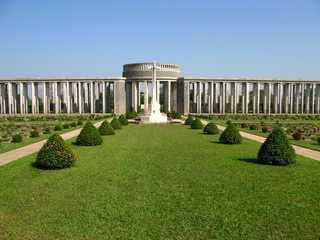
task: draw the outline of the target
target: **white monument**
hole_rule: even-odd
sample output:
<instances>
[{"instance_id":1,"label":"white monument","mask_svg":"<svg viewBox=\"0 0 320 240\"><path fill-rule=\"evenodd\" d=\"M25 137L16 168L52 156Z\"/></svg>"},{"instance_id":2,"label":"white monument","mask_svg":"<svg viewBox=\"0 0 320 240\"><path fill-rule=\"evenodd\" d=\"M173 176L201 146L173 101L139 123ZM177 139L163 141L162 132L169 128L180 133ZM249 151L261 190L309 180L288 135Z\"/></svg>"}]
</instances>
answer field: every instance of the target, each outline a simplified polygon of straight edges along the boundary
<instances>
[{"instance_id":1,"label":"white monument","mask_svg":"<svg viewBox=\"0 0 320 240\"><path fill-rule=\"evenodd\" d=\"M156 63L154 60L152 63L152 67L151 67L147 69L152 69L152 100L150 105L149 103L149 113L143 116L141 116L141 121L144 122L167 122L167 116L162 115L162 114L160 111L160 105L157 101L156 86L156 70L161 68L157 68ZM144 96L147 97L149 96Z\"/></svg>"}]
</instances>

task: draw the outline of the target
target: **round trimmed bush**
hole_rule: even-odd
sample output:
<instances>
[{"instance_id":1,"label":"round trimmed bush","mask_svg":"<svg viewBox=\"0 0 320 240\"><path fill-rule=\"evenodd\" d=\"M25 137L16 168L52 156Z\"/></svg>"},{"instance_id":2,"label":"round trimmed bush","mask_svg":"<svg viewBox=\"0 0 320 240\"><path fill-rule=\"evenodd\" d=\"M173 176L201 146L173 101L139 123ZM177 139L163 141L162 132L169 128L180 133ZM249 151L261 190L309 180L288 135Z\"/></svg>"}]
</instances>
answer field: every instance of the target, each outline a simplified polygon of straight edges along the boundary
<instances>
[{"instance_id":1,"label":"round trimmed bush","mask_svg":"<svg viewBox=\"0 0 320 240\"><path fill-rule=\"evenodd\" d=\"M317 138L317 142L320 146L320 137Z\"/></svg>"},{"instance_id":2,"label":"round trimmed bush","mask_svg":"<svg viewBox=\"0 0 320 240\"><path fill-rule=\"evenodd\" d=\"M302 135L301 132L297 131L295 132L294 132L292 136L294 140L301 140L302 139Z\"/></svg>"},{"instance_id":3,"label":"round trimmed bush","mask_svg":"<svg viewBox=\"0 0 320 240\"><path fill-rule=\"evenodd\" d=\"M30 137L33 138L39 137L39 132L36 130L32 130L30 133Z\"/></svg>"},{"instance_id":4,"label":"round trimmed bush","mask_svg":"<svg viewBox=\"0 0 320 240\"><path fill-rule=\"evenodd\" d=\"M221 143L228 144L240 144L242 142L242 138L239 132L235 126L233 125L235 124L229 124L228 126L223 132L220 136L219 140Z\"/></svg>"},{"instance_id":5,"label":"round trimmed bush","mask_svg":"<svg viewBox=\"0 0 320 240\"><path fill-rule=\"evenodd\" d=\"M227 120L226 124L228 125L231 124L231 120Z\"/></svg>"},{"instance_id":6,"label":"round trimmed bush","mask_svg":"<svg viewBox=\"0 0 320 240\"><path fill-rule=\"evenodd\" d=\"M70 127L71 126L67 123L66 123L64 124L63 125L63 129L69 129Z\"/></svg>"},{"instance_id":7,"label":"round trimmed bush","mask_svg":"<svg viewBox=\"0 0 320 240\"><path fill-rule=\"evenodd\" d=\"M128 125L129 123L127 119L124 115L120 115L118 119L121 125Z\"/></svg>"},{"instance_id":8,"label":"round trimmed bush","mask_svg":"<svg viewBox=\"0 0 320 240\"><path fill-rule=\"evenodd\" d=\"M181 114L178 112L173 111L172 114L172 119L182 119Z\"/></svg>"},{"instance_id":9,"label":"round trimmed bush","mask_svg":"<svg viewBox=\"0 0 320 240\"><path fill-rule=\"evenodd\" d=\"M203 125L200 119L198 118L197 118L192 122L191 127L191 129L203 129Z\"/></svg>"},{"instance_id":10,"label":"round trimmed bush","mask_svg":"<svg viewBox=\"0 0 320 240\"><path fill-rule=\"evenodd\" d=\"M77 145L84 146L92 146L101 145L103 141L97 129L92 123L88 121L83 128L77 138L76 143Z\"/></svg>"},{"instance_id":11,"label":"round trimmed bush","mask_svg":"<svg viewBox=\"0 0 320 240\"><path fill-rule=\"evenodd\" d=\"M283 166L294 163L295 161L295 151L291 145L288 138L287 137L281 128L282 127L276 127L268 137L264 143L262 145L259 151L258 156L259 161L266 164L275 165L279 165Z\"/></svg>"},{"instance_id":12,"label":"round trimmed bush","mask_svg":"<svg viewBox=\"0 0 320 240\"><path fill-rule=\"evenodd\" d=\"M219 132L219 130L215 124L211 122L212 123L209 123L205 126L204 131L205 132L208 134L218 134Z\"/></svg>"},{"instance_id":13,"label":"round trimmed bush","mask_svg":"<svg viewBox=\"0 0 320 240\"><path fill-rule=\"evenodd\" d=\"M249 127L250 130L256 130L257 128L258 127L254 124L251 124Z\"/></svg>"},{"instance_id":14,"label":"round trimmed bush","mask_svg":"<svg viewBox=\"0 0 320 240\"><path fill-rule=\"evenodd\" d=\"M100 134L101 135L114 135L115 133L115 132L112 127L110 123L109 122L105 120L103 123L102 121L102 123L98 129L98 131Z\"/></svg>"},{"instance_id":15,"label":"round trimmed bush","mask_svg":"<svg viewBox=\"0 0 320 240\"><path fill-rule=\"evenodd\" d=\"M38 168L45 169L58 169L65 168L69 167L73 165L76 159L74 154L70 148L59 135L55 133L55 134L51 135L47 141L42 147L39 152L36 159L35 164Z\"/></svg>"},{"instance_id":16,"label":"round trimmed bush","mask_svg":"<svg viewBox=\"0 0 320 240\"><path fill-rule=\"evenodd\" d=\"M77 123L77 125L83 125L83 121L81 120L80 119Z\"/></svg>"},{"instance_id":17,"label":"round trimmed bush","mask_svg":"<svg viewBox=\"0 0 320 240\"><path fill-rule=\"evenodd\" d=\"M18 143L22 142L22 136L20 134L16 134L12 137L12 141L10 142L14 142Z\"/></svg>"},{"instance_id":18,"label":"round trimmed bush","mask_svg":"<svg viewBox=\"0 0 320 240\"><path fill-rule=\"evenodd\" d=\"M122 128L122 126L119 120L115 117L114 117L110 124L111 124L112 128L115 130L123 129Z\"/></svg>"},{"instance_id":19,"label":"round trimmed bush","mask_svg":"<svg viewBox=\"0 0 320 240\"><path fill-rule=\"evenodd\" d=\"M75 122L73 122L69 125L72 127L76 127L77 125L77 123Z\"/></svg>"},{"instance_id":20,"label":"round trimmed bush","mask_svg":"<svg viewBox=\"0 0 320 240\"><path fill-rule=\"evenodd\" d=\"M134 119L139 115L134 111L130 111L126 114L126 118L129 119Z\"/></svg>"},{"instance_id":21,"label":"round trimmed bush","mask_svg":"<svg viewBox=\"0 0 320 240\"><path fill-rule=\"evenodd\" d=\"M62 129L62 125L60 124L56 124L54 127L54 131L61 131Z\"/></svg>"},{"instance_id":22,"label":"round trimmed bush","mask_svg":"<svg viewBox=\"0 0 320 240\"><path fill-rule=\"evenodd\" d=\"M241 123L241 128L247 128L247 124L245 123Z\"/></svg>"},{"instance_id":23,"label":"round trimmed bush","mask_svg":"<svg viewBox=\"0 0 320 240\"><path fill-rule=\"evenodd\" d=\"M46 127L45 129L44 127L43 134L50 134L51 132L51 128L50 127Z\"/></svg>"},{"instance_id":24,"label":"round trimmed bush","mask_svg":"<svg viewBox=\"0 0 320 240\"><path fill-rule=\"evenodd\" d=\"M268 133L269 130L268 127L264 126L263 128L262 126L262 132L264 133Z\"/></svg>"},{"instance_id":25,"label":"round trimmed bush","mask_svg":"<svg viewBox=\"0 0 320 240\"><path fill-rule=\"evenodd\" d=\"M188 117L185 121L185 125L191 125L193 123L194 119L190 116L188 116Z\"/></svg>"}]
</instances>

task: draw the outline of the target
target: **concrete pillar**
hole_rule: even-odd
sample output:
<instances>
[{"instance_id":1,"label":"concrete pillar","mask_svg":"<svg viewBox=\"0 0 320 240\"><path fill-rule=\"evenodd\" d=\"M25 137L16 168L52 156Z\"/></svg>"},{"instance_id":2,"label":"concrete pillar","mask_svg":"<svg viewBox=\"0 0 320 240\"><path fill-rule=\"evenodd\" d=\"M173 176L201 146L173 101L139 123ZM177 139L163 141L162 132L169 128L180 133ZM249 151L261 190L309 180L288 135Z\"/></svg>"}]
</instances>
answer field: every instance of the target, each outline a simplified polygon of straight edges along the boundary
<instances>
[{"instance_id":1,"label":"concrete pillar","mask_svg":"<svg viewBox=\"0 0 320 240\"><path fill-rule=\"evenodd\" d=\"M105 114L106 110L106 91L105 84L107 83L103 82L102 83L102 113Z\"/></svg>"},{"instance_id":2,"label":"concrete pillar","mask_svg":"<svg viewBox=\"0 0 320 240\"><path fill-rule=\"evenodd\" d=\"M315 95L315 114L320 114L320 84L316 84Z\"/></svg>"},{"instance_id":3,"label":"concrete pillar","mask_svg":"<svg viewBox=\"0 0 320 240\"><path fill-rule=\"evenodd\" d=\"M306 84L306 88L305 92L306 90L305 97L306 113L309 114L310 114L310 84Z\"/></svg>"},{"instance_id":4,"label":"concrete pillar","mask_svg":"<svg viewBox=\"0 0 320 240\"><path fill-rule=\"evenodd\" d=\"M181 79L182 80L178 80L177 85L177 98L179 99L178 104L178 112L180 112L182 114L189 114L189 105L190 107L189 100L190 99L189 92L189 82Z\"/></svg>"},{"instance_id":5,"label":"concrete pillar","mask_svg":"<svg viewBox=\"0 0 320 240\"><path fill-rule=\"evenodd\" d=\"M17 85L18 84L14 83L12 85L12 112L13 114L17 114Z\"/></svg>"},{"instance_id":6,"label":"concrete pillar","mask_svg":"<svg viewBox=\"0 0 320 240\"><path fill-rule=\"evenodd\" d=\"M43 110L43 114L47 114L48 113L47 110L47 100L48 102L47 95L47 84L48 83L44 82L42 84L42 96Z\"/></svg>"},{"instance_id":7,"label":"concrete pillar","mask_svg":"<svg viewBox=\"0 0 320 240\"><path fill-rule=\"evenodd\" d=\"M177 82L172 82L171 85L171 96L172 100L171 105L171 111L178 111L178 106L177 101L178 103L177 92Z\"/></svg>"},{"instance_id":8,"label":"concrete pillar","mask_svg":"<svg viewBox=\"0 0 320 240\"><path fill-rule=\"evenodd\" d=\"M0 112L1 114L5 114L6 113L5 98L5 85L0 83Z\"/></svg>"},{"instance_id":9,"label":"concrete pillar","mask_svg":"<svg viewBox=\"0 0 320 240\"><path fill-rule=\"evenodd\" d=\"M294 113L293 112L294 98L294 88L293 83L290 83L289 86L290 86L289 90L289 94L290 98L289 97L290 107L290 114Z\"/></svg>"},{"instance_id":10,"label":"concrete pillar","mask_svg":"<svg viewBox=\"0 0 320 240\"><path fill-rule=\"evenodd\" d=\"M284 86L284 113L287 114L289 113L290 97L290 84L286 83Z\"/></svg>"},{"instance_id":11,"label":"concrete pillar","mask_svg":"<svg viewBox=\"0 0 320 240\"><path fill-rule=\"evenodd\" d=\"M209 84L209 94L210 98L209 103L209 111L210 109L209 113L212 113L210 114L214 113L214 84L215 83L211 82Z\"/></svg>"},{"instance_id":12,"label":"concrete pillar","mask_svg":"<svg viewBox=\"0 0 320 240\"><path fill-rule=\"evenodd\" d=\"M230 99L231 103L231 113L234 114L236 113L236 84L237 83L233 82L231 84L231 97L230 95L231 101Z\"/></svg>"},{"instance_id":13,"label":"concrete pillar","mask_svg":"<svg viewBox=\"0 0 320 240\"><path fill-rule=\"evenodd\" d=\"M93 108L95 107L94 104L94 83L92 82L90 82L90 113L93 114L95 109Z\"/></svg>"},{"instance_id":14,"label":"concrete pillar","mask_svg":"<svg viewBox=\"0 0 320 240\"><path fill-rule=\"evenodd\" d=\"M139 112L138 111L138 102L137 98L138 94L137 89L137 82L132 82L132 105L133 111ZM158 99L158 96L157 97Z\"/></svg>"},{"instance_id":15,"label":"concrete pillar","mask_svg":"<svg viewBox=\"0 0 320 240\"><path fill-rule=\"evenodd\" d=\"M126 82L126 108L127 112L130 111L132 111L132 83L130 82Z\"/></svg>"},{"instance_id":16,"label":"concrete pillar","mask_svg":"<svg viewBox=\"0 0 320 240\"><path fill-rule=\"evenodd\" d=\"M299 114L300 102L300 90L301 84L296 84L295 94L296 102L296 106L295 104L296 110L296 114Z\"/></svg>"},{"instance_id":17,"label":"concrete pillar","mask_svg":"<svg viewBox=\"0 0 320 240\"><path fill-rule=\"evenodd\" d=\"M157 92L156 90L157 97L156 95L157 99L158 104L160 104L160 82L158 79L156 82Z\"/></svg>"},{"instance_id":18,"label":"concrete pillar","mask_svg":"<svg viewBox=\"0 0 320 240\"><path fill-rule=\"evenodd\" d=\"M270 83L265 83L264 86L264 114L270 114L271 110L270 112L271 102L271 98Z\"/></svg>"},{"instance_id":19,"label":"concrete pillar","mask_svg":"<svg viewBox=\"0 0 320 240\"><path fill-rule=\"evenodd\" d=\"M83 113L83 102L82 87L82 83L80 82L78 82L78 88L77 86L78 94L78 112L79 114Z\"/></svg>"},{"instance_id":20,"label":"concrete pillar","mask_svg":"<svg viewBox=\"0 0 320 240\"><path fill-rule=\"evenodd\" d=\"M200 82L198 82L197 91L198 89L197 96L197 113L200 114L201 114L202 110L202 98L201 100L202 92L202 83Z\"/></svg>"},{"instance_id":21,"label":"concrete pillar","mask_svg":"<svg viewBox=\"0 0 320 240\"><path fill-rule=\"evenodd\" d=\"M118 80L114 82L114 113L117 114L125 114L126 112L126 93L125 89L126 83L124 80Z\"/></svg>"},{"instance_id":22,"label":"concrete pillar","mask_svg":"<svg viewBox=\"0 0 320 240\"><path fill-rule=\"evenodd\" d=\"M317 85L313 84L311 85L312 87L311 102L311 108L312 114L315 114L315 89L316 91L315 86Z\"/></svg>"},{"instance_id":23,"label":"concrete pillar","mask_svg":"<svg viewBox=\"0 0 320 240\"><path fill-rule=\"evenodd\" d=\"M35 83L33 82L31 82L31 113L34 114L36 113L36 103L35 88Z\"/></svg>"},{"instance_id":24,"label":"concrete pillar","mask_svg":"<svg viewBox=\"0 0 320 240\"><path fill-rule=\"evenodd\" d=\"M99 99L100 101L99 86L99 82L95 82L94 85L94 105L95 113L100 113L100 106L99 101L100 103Z\"/></svg>"},{"instance_id":25,"label":"concrete pillar","mask_svg":"<svg viewBox=\"0 0 320 240\"><path fill-rule=\"evenodd\" d=\"M300 110L301 108L301 114L304 114L304 108L305 100L304 102L305 92L305 84L300 84L301 86L301 105Z\"/></svg>"},{"instance_id":26,"label":"concrete pillar","mask_svg":"<svg viewBox=\"0 0 320 240\"><path fill-rule=\"evenodd\" d=\"M171 110L171 81L168 81L168 90L167 88L168 94L168 112L172 111Z\"/></svg>"},{"instance_id":27,"label":"concrete pillar","mask_svg":"<svg viewBox=\"0 0 320 240\"><path fill-rule=\"evenodd\" d=\"M193 84L193 112L196 113L197 111L197 84L195 81Z\"/></svg>"},{"instance_id":28,"label":"concrete pillar","mask_svg":"<svg viewBox=\"0 0 320 240\"><path fill-rule=\"evenodd\" d=\"M111 112L111 84L110 82L106 82L106 112L109 113Z\"/></svg>"},{"instance_id":29,"label":"concrete pillar","mask_svg":"<svg viewBox=\"0 0 320 240\"><path fill-rule=\"evenodd\" d=\"M24 106L24 85L21 81L19 84L20 90L20 100L19 98L20 102L20 114L24 114L25 113L24 109L25 111Z\"/></svg>"},{"instance_id":30,"label":"concrete pillar","mask_svg":"<svg viewBox=\"0 0 320 240\"><path fill-rule=\"evenodd\" d=\"M140 110L141 106L141 99L140 86L140 82L137 82L137 106L138 112Z\"/></svg>"},{"instance_id":31,"label":"concrete pillar","mask_svg":"<svg viewBox=\"0 0 320 240\"><path fill-rule=\"evenodd\" d=\"M203 85L203 107L204 105L203 109L205 113L208 113L208 84L206 81Z\"/></svg>"},{"instance_id":32,"label":"concrete pillar","mask_svg":"<svg viewBox=\"0 0 320 240\"><path fill-rule=\"evenodd\" d=\"M224 82L220 82L220 107L219 106L220 110L220 113L223 114L225 113L225 84Z\"/></svg>"},{"instance_id":33,"label":"concrete pillar","mask_svg":"<svg viewBox=\"0 0 320 240\"><path fill-rule=\"evenodd\" d=\"M144 112L147 113L149 112L148 107L149 109L149 100L148 102L149 98L148 83L147 81L144 81ZM168 103L169 105L169 109L170 107L170 102Z\"/></svg>"}]
</instances>

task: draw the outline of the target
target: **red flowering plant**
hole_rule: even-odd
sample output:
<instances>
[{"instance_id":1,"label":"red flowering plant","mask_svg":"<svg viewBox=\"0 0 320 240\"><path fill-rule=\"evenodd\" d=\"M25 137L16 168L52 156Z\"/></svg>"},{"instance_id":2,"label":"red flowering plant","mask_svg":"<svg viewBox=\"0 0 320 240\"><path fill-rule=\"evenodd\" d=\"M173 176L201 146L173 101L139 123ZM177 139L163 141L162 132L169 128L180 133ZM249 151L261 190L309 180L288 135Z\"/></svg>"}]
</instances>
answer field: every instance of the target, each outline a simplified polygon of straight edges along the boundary
<instances>
[{"instance_id":1,"label":"red flowering plant","mask_svg":"<svg viewBox=\"0 0 320 240\"><path fill-rule=\"evenodd\" d=\"M75 155L74 154L70 148L59 135L55 133L55 134L51 135L50 137L40 150L38 154L36 159L35 164L38 168L45 169L58 169L65 168L69 167L73 165L76 159Z\"/></svg>"}]
</instances>

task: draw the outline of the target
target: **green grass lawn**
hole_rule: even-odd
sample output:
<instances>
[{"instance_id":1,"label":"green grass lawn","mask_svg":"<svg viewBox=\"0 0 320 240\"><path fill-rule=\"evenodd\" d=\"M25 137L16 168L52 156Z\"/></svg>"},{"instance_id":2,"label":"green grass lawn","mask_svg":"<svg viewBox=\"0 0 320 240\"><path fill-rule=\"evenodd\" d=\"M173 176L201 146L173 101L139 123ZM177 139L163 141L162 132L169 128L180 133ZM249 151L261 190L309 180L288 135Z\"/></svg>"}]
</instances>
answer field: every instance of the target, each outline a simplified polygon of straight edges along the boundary
<instances>
[{"instance_id":1,"label":"green grass lawn","mask_svg":"<svg viewBox=\"0 0 320 240\"><path fill-rule=\"evenodd\" d=\"M81 147L70 144L74 139L67 141L77 156L76 166L68 169L52 171L39 170L31 166L36 154L21 159L0 167L0 233L3 239L318 239L320 235L320 206L319 202L320 190L320 162L299 156L297 164L285 167L263 165L256 163L256 155L261 144L245 139L242 145L225 145L218 143L218 136L206 135L200 130L192 130L183 125L130 125L121 130L116 131L116 135L103 137L104 145L94 147Z\"/></svg>"}]
</instances>

